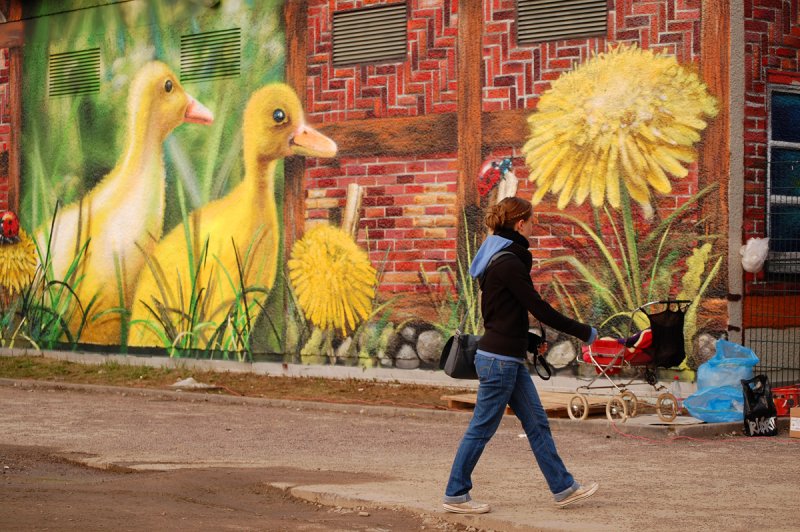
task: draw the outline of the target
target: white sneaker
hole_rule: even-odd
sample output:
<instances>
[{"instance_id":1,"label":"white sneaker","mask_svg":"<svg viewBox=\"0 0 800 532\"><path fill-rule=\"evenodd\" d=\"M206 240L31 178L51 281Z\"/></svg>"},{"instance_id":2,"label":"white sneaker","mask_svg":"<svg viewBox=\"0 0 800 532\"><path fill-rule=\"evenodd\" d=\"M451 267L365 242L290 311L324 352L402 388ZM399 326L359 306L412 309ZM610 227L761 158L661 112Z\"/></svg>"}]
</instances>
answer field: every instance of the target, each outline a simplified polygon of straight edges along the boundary
<instances>
[{"instance_id":1,"label":"white sneaker","mask_svg":"<svg viewBox=\"0 0 800 532\"><path fill-rule=\"evenodd\" d=\"M463 514L479 514L488 513L490 510L490 505L486 503L480 503L471 500L460 503L443 503L443 508L449 512Z\"/></svg>"},{"instance_id":2,"label":"white sneaker","mask_svg":"<svg viewBox=\"0 0 800 532\"><path fill-rule=\"evenodd\" d=\"M575 491L562 500L555 502L555 505L560 508L564 507L568 505L585 499L590 497L599 489L599 485L596 481L584 486L581 486Z\"/></svg>"}]
</instances>

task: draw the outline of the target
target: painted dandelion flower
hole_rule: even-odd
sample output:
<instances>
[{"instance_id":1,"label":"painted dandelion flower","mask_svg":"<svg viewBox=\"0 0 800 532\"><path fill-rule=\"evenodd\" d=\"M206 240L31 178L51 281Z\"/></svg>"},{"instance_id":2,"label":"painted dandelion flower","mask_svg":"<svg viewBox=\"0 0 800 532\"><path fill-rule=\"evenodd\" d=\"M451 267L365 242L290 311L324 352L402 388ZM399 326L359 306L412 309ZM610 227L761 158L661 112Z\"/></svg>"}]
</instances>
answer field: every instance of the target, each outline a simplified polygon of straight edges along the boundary
<instances>
[{"instance_id":1,"label":"painted dandelion flower","mask_svg":"<svg viewBox=\"0 0 800 532\"><path fill-rule=\"evenodd\" d=\"M37 266L36 249L34 242L24 230L19 229L18 237L11 241L6 241L0 238L0 287L9 298L21 294L32 281Z\"/></svg>"},{"instance_id":2,"label":"painted dandelion flower","mask_svg":"<svg viewBox=\"0 0 800 532\"><path fill-rule=\"evenodd\" d=\"M334 226L320 224L312 228L294 245L288 265L290 281L299 305L307 319L320 328L326 330L339 329L344 334L348 330L353 330L359 322L367 318L371 310L377 282L376 270L371 264L365 251L359 248L348 233Z\"/></svg>"},{"instance_id":3,"label":"painted dandelion flower","mask_svg":"<svg viewBox=\"0 0 800 532\"><path fill-rule=\"evenodd\" d=\"M558 195L557 208L562 209L572 200L580 206L588 196L595 207L603 206L605 199L615 208L620 208L621 189L623 185L631 198L642 206L646 214L651 214L650 189L665 195L672 190L668 175L683 179L688 173L687 164L696 161L695 143L700 140L700 133L707 125L706 118L714 117L718 112L716 101L698 75L682 67L674 57L626 46L620 46L595 57L556 80L540 99L537 110L528 119L532 134L522 149L531 172L529 179L538 185L532 199L534 204L539 203L548 191Z\"/></svg>"}]
</instances>

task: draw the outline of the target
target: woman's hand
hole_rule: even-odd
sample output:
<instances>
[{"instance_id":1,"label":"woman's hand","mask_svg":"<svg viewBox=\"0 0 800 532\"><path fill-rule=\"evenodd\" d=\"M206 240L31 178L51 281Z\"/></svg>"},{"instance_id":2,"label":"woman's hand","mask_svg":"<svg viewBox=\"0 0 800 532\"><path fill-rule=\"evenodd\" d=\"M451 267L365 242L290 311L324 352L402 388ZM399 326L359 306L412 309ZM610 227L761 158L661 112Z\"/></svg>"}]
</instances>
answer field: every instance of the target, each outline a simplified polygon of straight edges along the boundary
<instances>
[{"instance_id":1,"label":"woman's hand","mask_svg":"<svg viewBox=\"0 0 800 532\"><path fill-rule=\"evenodd\" d=\"M592 327L589 339L585 342L588 345L592 345L597 338L598 334L598 332L596 328Z\"/></svg>"}]
</instances>

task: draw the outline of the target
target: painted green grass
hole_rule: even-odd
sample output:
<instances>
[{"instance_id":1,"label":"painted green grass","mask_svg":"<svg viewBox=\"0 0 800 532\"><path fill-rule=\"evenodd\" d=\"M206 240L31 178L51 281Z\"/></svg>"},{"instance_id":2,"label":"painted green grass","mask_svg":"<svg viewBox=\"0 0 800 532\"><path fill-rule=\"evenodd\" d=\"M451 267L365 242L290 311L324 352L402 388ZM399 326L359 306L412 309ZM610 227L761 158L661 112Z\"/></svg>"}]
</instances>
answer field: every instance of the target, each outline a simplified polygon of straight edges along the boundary
<instances>
[{"instance_id":1,"label":"painted green grass","mask_svg":"<svg viewBox=\"0 0 800 532\"><path fill-rule=\"evenodd\" d=\"M191 356L212 359L220 355L223 359L233 358L239 361L252 360L252 348L251 339L256 318L266 308L259 299L266 301L270 291L263 286L245 286L245 272L252 257L252 246L259 238L259 233L255 234L243 257L232 239L231 245L237 260L237 272L228 272L216 256L209 259L208 238L204 242L199 255L195 258L188 219L184 223L189 268L189 279L169 277L153 255L145 259L157 285L160 297L153 297L151 301L142 301L151 316L147 319L131 322L130 326L141 325L153 332L171 357ZM228 283L235 296L233 301L225 301L217 308L210 308L208 294L216 291L215 281L219 278ZM214 322L210 317L225 309L225 317L221 323ZM184 299L182 286L188 282L189 300ZM210 285L203 285L199 280L206 272L210 281ZM274 334L279 335L278 328L273 325Z\"/></svg>"},{"instance_id":2,"label":"painted green grass","mask_svg":"<svg viewBox=\"0 0 800 532\"><path fill-rule=\"evenodd\" d=\"M77 347L80 337L94 306L95 298L87 302L80 302L75 290L83 279L78 273L88 247L89 241L84 242L71 262L64 279L55 279L50 254L52 229L58 209L56 205L50 227L50 231L46 233L46 248L42 251L37 244L38 264L30 285L0 314L0 344L4 347L15 347L19 341L24 341L36 348L53 348L66 344L72 349ZM77 327L69 325L77 322Z\"/></svg>"},{"instance_id":3,"label":"painted green grass","mask_svg":"<svg viewBox=\"0 0 800 532\"><path fill-rule=\"evenodd\" d=\"M189 83L184 88L215 114L212 126L180 125L164 143L167 192L164 232L183 222L187 213L228 193L243 178L241 115L250 93L267 83L284 79L284 30L281 26L282 0L267 0L224 15L209 11L197 3L172 0L145 0L32 19L26 26L23 129L21 220L32 235L53 218L56 203L69 204L87 193L116 163L123 146L127 121L127 84L141 65L152 59L162 60L179 75L181 35L239 27L242 33L240 77ZM52 279L52 273L45 265L32 289L5 320L3 343L15 336L45 348L63 344L74 348L79 344L81 331L92 315L92 301L80 302L73 296L81 280L72 274L63 280ZM101 53L101 91L94 94L54 98L48 97L48 56L55 53L98 47ZM233 342L219 342L213 349L238 350L250 345L255 322L261 312L283 316L283 298L277 295L270 298L262 309L249 300L253 287L239 287L241 301L232 303L231 320L224 326L233 331ZM126 349L129 317L128 305L117 282L117 306L103 312L119 314L123 329L118 344L123 353ZM77 1L50 0L37 3L36 14L66 10ZM206 327L198 317L196 303L186 302L186 308L194 307L193 327ZM261 349L276 350L279 342L269 335ZM71 331L67 325L75 312L81 316L80 326ZM282 188L282 176L278 176L277 190ZM230 272L229 278L235 282L237 272ZM76 256L75 271L82 258Z\"/></svg>"},{"instance_id":4,"label":"painted green grass","mask_svg":"<svg viewBox=\"0 0 800 532\"><path fill-rule=\"evenodd\" d=\"M636 235L629 207L621 212L621 221L607 208L603 208L602 215L595 209L595 229L576 217L560 212L548 212L547 216L567 220L589 238L596 252L594 259L582 260L573 255L560 256L542 261L538 268L545 269L553 265L566 265L576 272L592 298L592 314L587 314L568 287L556 276L550 284L550 288L563 308L573 313L578 319L599 324L601 334L626 336L632 333L631 328L640 329L649 326L645 314L635 313L635 323L631 324L631 312L647 302L680 297L693 301L686 319L685 335L689 354L691 340L698 327L696 320L697 307L720 268L723 257L710 255L710 244L702 255L697 255L697 242L714 243L717 235L699 235L691 231L674 231L673 226L681 221L702 199L717 187L715 183L697 193L672 213L651 227L646 234ZM601 219L606 220L614 235L613 241L617 254L600 235ZM687 266L687 259L694 255L703 257L692 266ZM689 277L676 278L689 272ZM681 288L676 290L676 282L681 284ZM691 286L686 286L691 277Z\"/></svg>"}]
</instances>

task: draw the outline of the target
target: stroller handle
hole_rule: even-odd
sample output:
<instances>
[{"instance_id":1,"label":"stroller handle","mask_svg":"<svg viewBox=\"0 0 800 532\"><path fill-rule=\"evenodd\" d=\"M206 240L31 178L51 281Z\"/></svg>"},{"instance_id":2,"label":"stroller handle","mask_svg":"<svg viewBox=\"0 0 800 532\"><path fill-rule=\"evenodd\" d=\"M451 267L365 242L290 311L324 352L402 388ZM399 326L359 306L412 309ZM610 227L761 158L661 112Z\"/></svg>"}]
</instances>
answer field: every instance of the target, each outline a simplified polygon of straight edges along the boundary
<instances>
[{"instance_id":1,"label":"stroller handle","mask_svg":"<svg viewBox=\"0 0 800 532\"><path fill-rule=\"evenodd\" d=\"M649 317L651 315L645 310L650 307L657 305L665 305L666 309L670 309L673 305L677 305L678 311L685 313L687 309L691 304L693 300L680 300L676 299L674 300L668 299L670 300L661 300L648 302L638 307L631 312L630 316L629 333L633 331L636 314L638 311Z\"/></svg>"}]
</instances>

